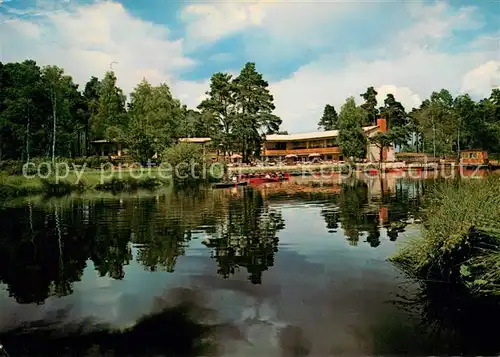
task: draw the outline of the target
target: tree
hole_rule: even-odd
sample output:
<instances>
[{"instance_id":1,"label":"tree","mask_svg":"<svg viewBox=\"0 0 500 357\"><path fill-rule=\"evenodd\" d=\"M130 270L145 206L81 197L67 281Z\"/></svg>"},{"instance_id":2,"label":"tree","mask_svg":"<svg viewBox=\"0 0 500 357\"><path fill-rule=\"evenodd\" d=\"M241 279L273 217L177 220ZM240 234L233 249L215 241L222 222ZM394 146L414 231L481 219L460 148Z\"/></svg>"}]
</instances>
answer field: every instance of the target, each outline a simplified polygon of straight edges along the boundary
<instances>
[{"instance_id":1,"label":"tree","mask_svg":"<svg viewBox=\"0 0 500 357\"><path fill-rule=\"evenodd\" d=\"M255 63L248 62L241 71L238 77L235 78L233 82L235 94L234 96L236 103L236 112L233 130L233 134L238 142L242 153L243 159L246 163L251 154L259 151L265 134L272 134L278 131L281 123L281 119L273 114L275 107L273 102L274 98L270 93L268 87L268 82L264 80L262 74L256 71Z\"/></svg>"},{"instance_id":2,"label":"tree","mask_svg":"<svg viewBox=\"0 0 500 357\"><path fill-rule=\"evenodd\" d=\"M100 85L99 94L99 99L97 107L97 111L92 124L92 130L93 138L98 139L104 138L110 140L114 140L121 135L122 131L127 125L127 117L125 109L125 97L121 89L116 86L116 77L113 72L107 72Z\"/></svg>"},{"instance_id":3,"label":"tree","mask_svg":"<svg viewBox=\"0 0 500 357\"><path fill-rule=\"evenodd\" d=\"M477 103L475 116L477 125L477 131L474 135L474 148L485 150L492 152L500 152L500 118L497 116L498 108L490 98L486 98Z\"/></svg>"},{"instance_id":4,"label":"tree","mask_svg":"<svg viewBox=\"0 0 500 357\"><path fill-rule=\"evenodd\" d=\"M477 112L476 104L467 93L466 95L461 95L455 98L453 106L457 121L457 153L458 155L461 149L470 149L474 148L474 137L479 133L480 127L477 122L476 114Z\"/></svg>"},{"instance_id":5,"label":"tree","mask_svg":"<svg viewBox=\"0 0 500 357\"><path fill-rule=\"evenodd\" d=\"M82 105L81 96L78 90L78 86L74 84L71 77L64 74L64 70L56 66L46 66L42 72L42 80L46 89L50 104L52 121L51 130L51 150L52 164L55 165L55 158L56 154L61 156L72 157L72 153L76 152L76 141L78 138L78 134L83 128L81 121L82 114L80 110ZM56 151L56 143L59 142L59 149Z\"/></svg>"},{"instance_id":6,"label":"tree","mask_svg":"<svg viewBox=\"0 0 500 357\"><path fill-rule=\"evenodd\" d=\"M225 152L230 151L231 145L231 127L235 112L234 87L232 83L232 75L218 72L211 76L210 90L206 92L208 98L204 100L198 105L198 109L202 110L202 114L212 115L218 121L217 129L213 134L212 138L215 144L223 147Z\"/></svg>"},{"instance_id":7,"label":"tree","mask_svg":"<svg viewBox=\"0 0 500 357\"><path fill-rule=\"evenodd\" d=\"M378 116L377 101L376 97L378 93L373 86L368 87L366 92L359 95L364 99L365 103L360 106L366 112L365 117L362 123L363 126L372 125L376 125L376 120Z\"/></svg>"},{"instance_id":8,"label":"tree","mask_svg":"<svg viewBox=\"0 0 500 357\"><path fill-rule=\"evenodd\" d=\"M85 142L85 153L88 154L88 150L90 142L91 134L91 129L94 122L96 122L96 115L98 110L99 102L100 82L97 77L92 76L85 86L83 94L83 97L85 105L85 126L84 130Z\"/></svg>"},{"instance_id":9,"label":"tree","mask_svg":"<svg viewBox=\"0 0 500 357\"><path fill-rule=\"evenodd\" d=\"M409 138L410 131L408 126L409 122L405 109L401 103L396 100L393 94L389 93L384 101L384 106L379 109L381 118L386 119L388 125L388 130L392 132L389 135L395 144L401 147L407 143Z\"/></svg>"},{"instance_id":10,"label":"tree","mask_svg":"<svg viewBox=\"0 0 500 357\"><path fill-rule=\"evenodd\" d=\"M209 113L205 112L201 112L193 109L189 109L184 105L182 108L182 114L180 122L178 127L178 131L177 136L181 138L186 137L211 137L217 128L217 122L214 117L214 116Z\"/></svg>"},{"instance_id":11,"label":"tree","mask_svg":"<svg viewBox=\"0 0 500 357\"><path fill-rule=\"evenodd\" d=\"M247 63L234 80L230 74L216 73L211 77L210 91L206 92L208 98L201 102L198 108L205 114L211 115L219 122L213 126L212 139L215 145L222 146L225 152L236 150L241 152L246 162L252 153L258 155L264 135L277 132L282 120L273 114L274 107L273 98L268 89L268 84L263 78L262 74L257 72L254 63Z\"/></svg>"},{"instance_id":12,"label":"tree","mask_svg":"<svg viewBox=\"0 0 500 357\"><path fill-rule=\"evenodd\" d=\"M408 120L407 115L405 109L401 103L396 100L393 94L389 93L384 101L384 106L380 108L380 115L387 120L389 130L392 127L403 127L408 124Z\"/></svg>"},{"instance_id":13,"label":"tree","mask_svg":"<svg viewBox=\"0 0 500 357\"><path fill-rule=\"evenodd\" d=\"M48 84L49 96L50 100L52 109L52 120L53 124L52 129L52 164L55 165L55 157L56 135L57 118L58 104L58 100L61 100L60 96L61 88L61 83L63 72L63 70L55 66L49 66L44 69L44 81Z\"/></svg>"},{"instance_id":14,"label":"tree","mask_svg":"<svg viewBox=\"0 0 500 357\"><path fill-rule=\"evenodd\" d=\"M341 109L339 117L339 145L345 158L356 158L360 159L366 157L367 143L367 139L362 126L363 121L366 116L366 112L362 108L357 106L353 97L349 97Z\"/></svg>"},{"instance_id":15,"label":"tree","mask_svg":"<svg viewBox=\"0 0 500 357\"><path fill-rule=\"evenodd\" d=\"M42 82L41 69L34 61L25 61L21 63L9 63L3 66L1 71L0 100L0 159L8 158L13 159L26 158L30 155L37 156L44 154L48 148L46 146L48 137L47 132L49 128L45 127L47 118L50 114L47 93Z\"/></svg>"},{"instance_id":16,"label":"tree","mask_svg":"<svg viewBox=\"0 0 500 357\"><path fill-rule=\"evenodd\" d=\"M177 133L177 127L182 117L182 110L180 102L172 96L170 89L165 83L155 87L152 86L144 79L134 90L131 94L131 101L129 105L129 112L130 120L128 130L124 133L123 138L135 158L142 161L149 159L156 153L161 153L172 144L173 140Z\"/></svg>"},{"instance_id":17,"label":"tree","mask_svg":"<svg viewBox=\"0 0 500 357\"><path fill-rule=\"evenodd\" d=\"M319 122L318 123L318 129L325 131L337 129L336 128L338 120L338 116L334 106L327 104L324 109L323 115Z\"/></svg>"}]
</instances>

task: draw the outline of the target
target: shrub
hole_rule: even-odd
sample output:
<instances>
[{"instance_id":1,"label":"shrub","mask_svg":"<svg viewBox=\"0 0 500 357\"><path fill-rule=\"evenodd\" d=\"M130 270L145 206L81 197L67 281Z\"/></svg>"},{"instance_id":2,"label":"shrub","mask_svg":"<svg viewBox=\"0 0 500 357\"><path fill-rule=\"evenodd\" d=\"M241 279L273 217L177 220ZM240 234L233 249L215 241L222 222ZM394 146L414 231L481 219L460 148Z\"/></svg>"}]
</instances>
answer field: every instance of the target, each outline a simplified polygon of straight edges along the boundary
<instances>
[{"instance_id":1,"label":"shrub","mask_svg":"<svg viewBox=\"0 0 500 357\"><path fill-rule=\"evenodd\" d=\"M157 179L152 177L148 177L144 179L137 179L130 177L126 179L113 178L101 184L96 185L96 190L103 191L120 192L129 191L135 191L139 189L153 189L160 185L160 183Z\"/></svg>"},{"instance_id":2,"label":"shrub","mask_svg":"<svg viewBox=\"0 0 500 357\"><path fill-rule=\"evenodd\" d=\"M82 192L85 188L85 184L81 181L77 184L72 183L68 181L62 180L58 182L54 180L50 179L42 179L41 181L43 189L44 194L48 196L62 196L70 194L73 192Z\"/></svg>"},{"instance_id":3,"label":"shrub","mask_svg":"<svg viewBox=\"0 0 500 357\"><path fill-rule=\"evenodd\" d=\"M202 148L198 145L190 143L180 143L167 149L162 156L162 165L166 164L171 165L173 172L173 180L175 184L185 184L208 179L206 170L207 168L207 164L204 157Z\"/></svg>"}]
</instances>

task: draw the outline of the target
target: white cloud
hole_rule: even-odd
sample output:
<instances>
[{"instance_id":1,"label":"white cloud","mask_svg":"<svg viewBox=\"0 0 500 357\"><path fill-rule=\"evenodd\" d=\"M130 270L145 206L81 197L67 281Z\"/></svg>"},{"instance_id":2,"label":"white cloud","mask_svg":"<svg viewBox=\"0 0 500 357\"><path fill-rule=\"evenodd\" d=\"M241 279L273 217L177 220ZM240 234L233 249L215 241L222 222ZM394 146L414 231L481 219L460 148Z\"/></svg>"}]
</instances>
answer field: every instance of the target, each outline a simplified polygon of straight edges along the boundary
<instances>
[{"instance_id":1,"label":"white cloud","mask_svg":"<svg viewBox=\"0 0 500 357\"><path fill-rule=\"evenodd\" d=\"M209 88L209 79L199 81L183 81L181 80L173 82L172 89L173 92L182 103L186 105L190 108L196 108L201 101L207 97L205 93Z\"/></svg>"},{"instance_id":2,"label":"white cloud","mask_svg":"<svg viewBox=\"0 0 500 357\"><path fill-rule=\"evenodd\" d=\"M255 45L262 46L262 41L267 41L269 50L273 49L275 43L279 43L282 49L284 45L296 47L301 46L318 46L329 38L324 36L325 26L329 29L334 22L344 15L362 8L367 12L375 5L368 2L348 1L319 2L315 0L294 1L258 0L254 1L237 0L233 1L221 1L190 4L183 8L180 17L186 24L188 38L191 48L206 43L212 43L220 39L245 31L249 52L253 49Z\"/></svg>"},{"instance_id":3,"label":"white cloud","mask_svg":"<svg viewBox=\"0 0 500 357\"><path fill-rule=\"evenodd\" d=\"M483 96L494 88L500 88L500 60L497 61L491 60L476 67L465 74L462 83L461 92L468 93L479 96L483 95Z\"/></svg>"},{"instance_id":4,"label":"white cloud","mask_svg":"<svg viewBox=\"0 0 500 357\"><path fill-rule=\"evenodd\" d=\"M379 107L383 106L387 94L393 94L396 99L406 108L409 110L412 108L418 107L422 101L419 95L413 92L410 88L406 87L396 87L392 85L383 85L375 89L378 92L377 99Z\"/></svg>"},{"instance_id":5,"label":"white cloud","mask_svg":"<svg viewBox=\"0 0 500 357\"><path fill-rule=\"evenodd\" d=\"M187 37L198 40L211 42L249 27L260 24L264 15L262 6L262 2L254 2L256 3L234 1L236 2L198 3L188 5L182 10L181 17L187 24Z\"/></svg>"},{"instance_id":6,"label":"white cloud","mask_svg":"<svg viewBox=\"0 0 500 357\"><path fill-rule=\"evenodd\" d=\"M112 66L118 78L118 84L128 93L145 77L152 83L166 82L170 84L176 80L178 71L188 68L195 63L183 55L182 40L171 40L166 27L147 22L134 17L125 10L121 4L112 2L103 2L80 6L71 6L43 12L37 16L15 20L10 20L0 24L3 41L1 60L5 62L22 61L28 58L34 59L41 65L54 64L60 66L82 86L87 82L91 75L102 77L110 67L111 62L118 62Z\"/></svg>"},{"instance_id":7,"label":"white cloud","mask_svg":"<svg viewBox=\"0 0 500 357\"><path fill-rule=\"evenodd\" d=\"M368 86L373 86L386 95L391 89L397 100L401 101L408 110L420 104L419 100L428 97L435 90L446 88L453 93L458 93L462 87L462 79L465 74L474 68L488 61L495 54L490 52L462 53L458 55L423 51L417 51L396 59L365 61L350 64L346 67L333 71L329 70L328 65L321 61L315 62L301 68L288 79L272 84L272 91L275 97L277 112L282 118L287 130L296 131L308 130L314 128L326 103L333 104L338 110L348 96L354 96L357 102L361 103L360 93L364 92ZM487 95L491 89L483 85L476 94ZM471 89L477 88L477 84L469 81ZM476 70L483 73L482 79L486 77L485 70ZM379 105L383 105L383 99L379 97Z\"/></svg>"}]
</instances>

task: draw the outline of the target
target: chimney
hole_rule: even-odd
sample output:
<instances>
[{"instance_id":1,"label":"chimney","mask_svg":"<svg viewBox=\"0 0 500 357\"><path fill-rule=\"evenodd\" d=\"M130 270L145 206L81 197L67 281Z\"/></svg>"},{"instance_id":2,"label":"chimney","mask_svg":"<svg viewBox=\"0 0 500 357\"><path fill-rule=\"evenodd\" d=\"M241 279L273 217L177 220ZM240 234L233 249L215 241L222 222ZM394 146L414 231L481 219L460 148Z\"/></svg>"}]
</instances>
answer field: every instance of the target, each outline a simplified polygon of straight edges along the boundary
<instances>
[{"instance_id":1,"label":"chimney","mask_svg":"<svg viewBox=\"0 0 500 357\"><path fill-rule=\"evenodd\" d=\"M387 126L386 119L385 119L381 117L377 119L377 125L379 128L380 132L384 133L387 132Z\"/></svg>"}]
</instances>

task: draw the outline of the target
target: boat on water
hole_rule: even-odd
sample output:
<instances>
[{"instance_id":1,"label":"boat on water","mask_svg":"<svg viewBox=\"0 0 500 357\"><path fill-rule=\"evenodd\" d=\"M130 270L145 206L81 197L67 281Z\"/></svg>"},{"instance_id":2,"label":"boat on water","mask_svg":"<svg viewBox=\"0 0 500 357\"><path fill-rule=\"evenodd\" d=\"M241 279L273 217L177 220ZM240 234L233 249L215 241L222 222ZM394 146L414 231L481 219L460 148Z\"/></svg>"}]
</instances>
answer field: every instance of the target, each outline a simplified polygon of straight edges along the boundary
<instances>
[{"instance_id":1,"label":"boat on water","mask_svg":"<svg viewBox=\"0 0 500 357\"><path fill-rule=\"evenodd\" d=\"M288 180L288 178L282 177L273 177L269 178L250 178L247 180L249 184L257 184L268 183L284 181Z\"/></svg>"},{"instance_id":2,"label":"boat on water","mask_svg":"<svg viewBox=\"0 0 500 357\"><path fill-rule=\"evenodd\" d=\"M239 178L242 180L246 180L249 184L256 185L260 184L267 183L279 182L289 180L290 176L289 174L283 174L279 175L264 175L266 176L260 175L243 175Z\"/></svg>"},{"instance_id":3,"label":"boat on water","mask_svg":"<svg viewBox=\"0 0 500 357\"><path fill-rule=\"evenodd\" d=\"M241 186L253 185L257 185L265 183L269 183L278 182L289 180L290 174L286 173L284 174L265 174L267 175L259 174L245 174L237 176L233 176L233 180L231 181L216 183L211 186L214 188L227 188Z\"/></svg>"},{"instance_id":4,"label":"boat on water","mask_svg":"<svg viewBox=\"0 0 500 357\"><path fill-rule=\"evenodd\" d=\"M212 185L212 188L226 188L242 186L247 186L249 182L245 181L239 181L237 182L224 182L216 183Z\"/></svg>"}]
</instances>

